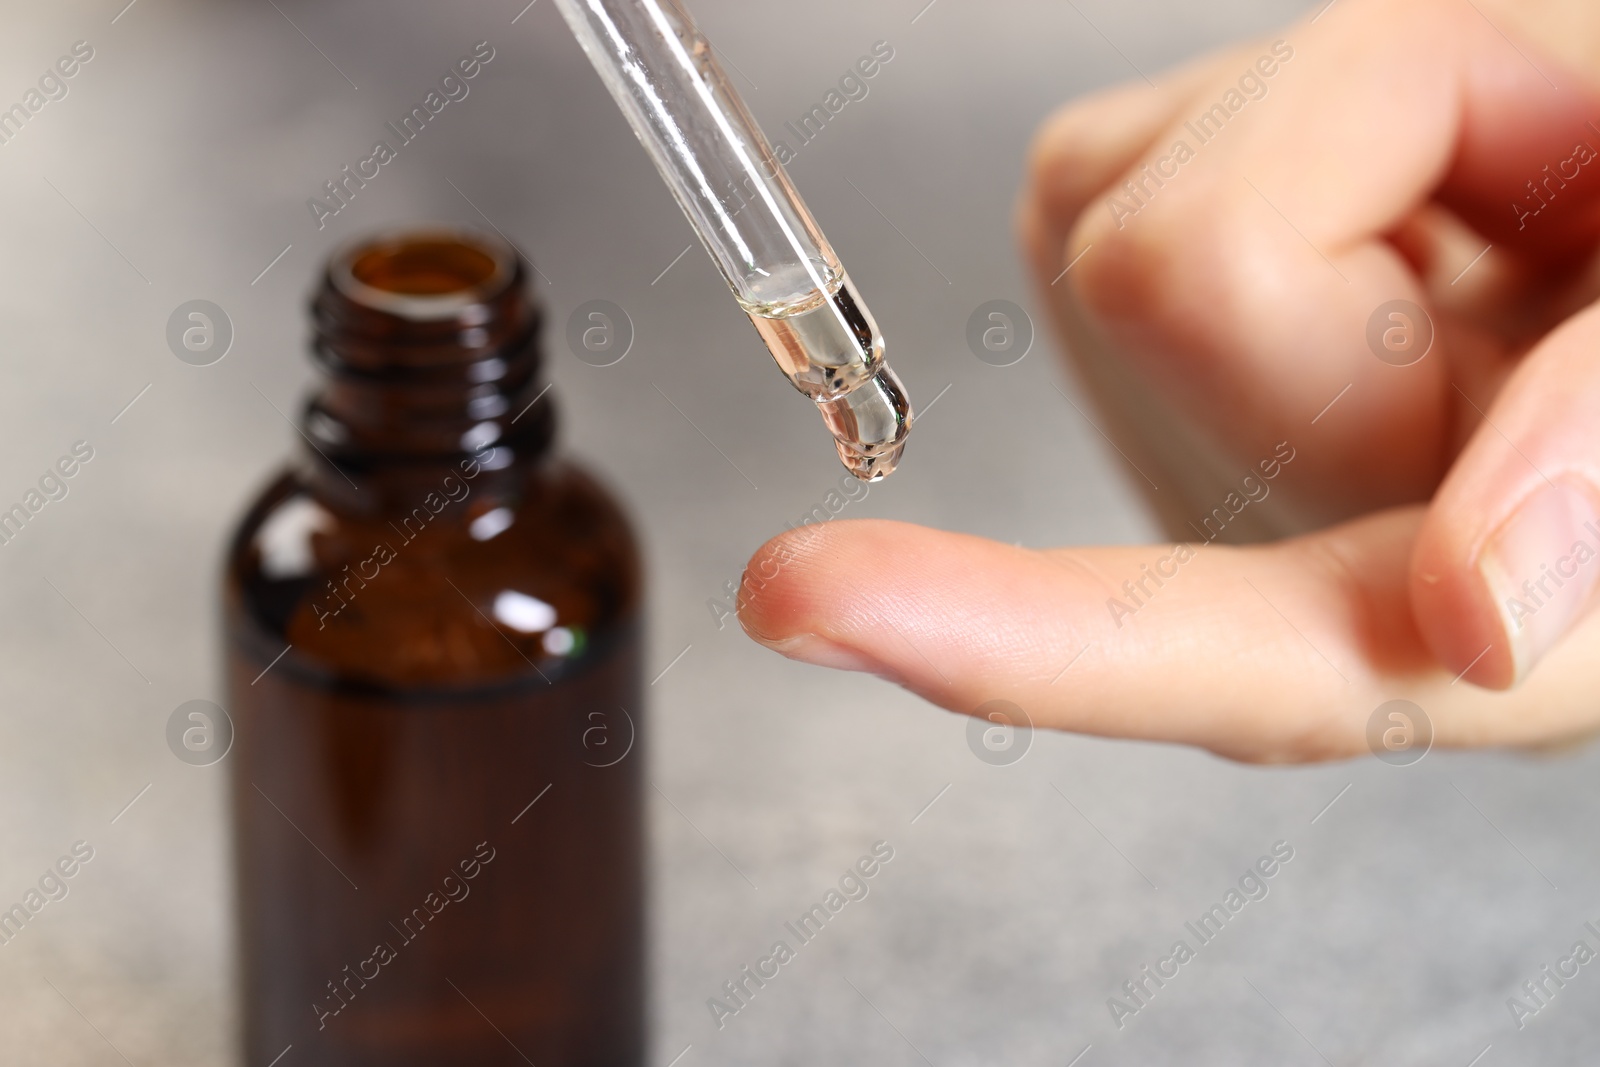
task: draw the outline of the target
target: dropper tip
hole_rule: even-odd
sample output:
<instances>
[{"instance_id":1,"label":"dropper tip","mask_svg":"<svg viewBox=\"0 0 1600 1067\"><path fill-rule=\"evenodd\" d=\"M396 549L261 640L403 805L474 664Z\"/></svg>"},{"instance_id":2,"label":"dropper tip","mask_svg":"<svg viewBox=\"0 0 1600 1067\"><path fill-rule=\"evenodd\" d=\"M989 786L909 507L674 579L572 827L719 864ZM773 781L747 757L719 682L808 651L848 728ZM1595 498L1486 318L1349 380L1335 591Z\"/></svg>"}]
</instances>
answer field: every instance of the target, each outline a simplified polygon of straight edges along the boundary
<instances>
[{"instance_id":1,"label":"dropper tip","mask_svg":"<svg viewBox=\"0 0 1600 1067\"><path fill-rule=\"evenodd\" d=\"M895 470L904 450L904 442L879 455L870 455L856 450L844 442L835 440L836 449L845 468L857 479L866 482L879 482Z\"/></svg>"},{"instance_id":2,"label":"dropper tip","mask_svg":"<svg viewBox=\"0 0 1600 1067\"><path fill-rule=\"evenodd\" d=\"M875 482L895 471L911 429L913 412L902 384L886 362L881 362L873 376L843 396L817 404L831 433L840 459L853 476L862 481Z\"/></svg>"}]
</instances>

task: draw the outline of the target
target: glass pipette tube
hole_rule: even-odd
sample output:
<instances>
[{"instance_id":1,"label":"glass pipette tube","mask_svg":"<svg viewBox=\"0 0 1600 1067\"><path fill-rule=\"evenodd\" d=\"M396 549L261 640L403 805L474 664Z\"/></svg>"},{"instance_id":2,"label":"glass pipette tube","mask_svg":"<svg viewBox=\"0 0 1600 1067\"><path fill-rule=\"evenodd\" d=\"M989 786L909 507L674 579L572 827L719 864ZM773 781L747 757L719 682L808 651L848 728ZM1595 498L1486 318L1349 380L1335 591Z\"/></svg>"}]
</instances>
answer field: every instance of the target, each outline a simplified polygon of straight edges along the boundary
<instances>
[{"instance_id":1,"label":"glass pipette tube","mask_svg":"<svg viewBox=\"0 0 1600 1067\"><path fill-rule=\"evenodd\" d=\"M705 247L782 370L794 386L816 403L844 464L858 479L876 481L895 469L911 426L912 412L902 384L886 362L883 336L828 242L687 11L677 0L555 0L556 5L644 146Z\"/></svg>"}]
</instances>

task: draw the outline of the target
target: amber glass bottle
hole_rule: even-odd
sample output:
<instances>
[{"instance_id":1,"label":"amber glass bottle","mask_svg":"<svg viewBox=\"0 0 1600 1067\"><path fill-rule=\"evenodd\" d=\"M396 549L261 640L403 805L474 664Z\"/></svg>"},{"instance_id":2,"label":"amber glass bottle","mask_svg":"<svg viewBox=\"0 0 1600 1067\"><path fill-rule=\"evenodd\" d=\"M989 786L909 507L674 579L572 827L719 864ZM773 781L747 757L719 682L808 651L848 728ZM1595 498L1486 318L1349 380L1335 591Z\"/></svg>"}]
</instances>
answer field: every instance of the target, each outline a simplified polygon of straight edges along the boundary
<instances>
[{"instance_id":1,"label":"amber glass bottle","mask_svg":"<svg viewBox=\"0 0 1600 1067\"><path fill-rule=\"evenodd\" d=\"M474 234L427 231L368 241L333 258L313 303L314 355L325 381L302 415L303 456L251 506L228 550L224 590L245 1036L249 1067L281 1065L637 1065L643 1060L644 938L639 560L622 510L592 477L552 456L553 408L539 376L538 311L528 295L524 263L506 243Z\"/></svg>"}]
</instances>

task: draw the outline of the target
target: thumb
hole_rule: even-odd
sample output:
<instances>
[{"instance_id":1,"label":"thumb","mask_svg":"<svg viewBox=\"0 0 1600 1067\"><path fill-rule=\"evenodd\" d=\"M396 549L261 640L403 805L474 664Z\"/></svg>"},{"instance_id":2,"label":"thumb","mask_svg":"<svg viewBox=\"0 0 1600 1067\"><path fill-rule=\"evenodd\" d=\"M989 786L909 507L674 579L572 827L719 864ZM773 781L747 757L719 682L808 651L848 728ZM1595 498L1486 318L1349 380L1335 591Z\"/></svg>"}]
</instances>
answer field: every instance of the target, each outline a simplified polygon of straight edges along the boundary
<instances>
[{"instance_id":1,"label":"thumb","mask_svg":"<svg viewBox=\"0 0 1600 1067\"><path fill-rule=\"evenodd\" d=\"M1438 658L1476 684L1500 689L1519 683L1594 607L1600 587L1600 308L1597 304L1570 319L1542 341L1518 367L1492 405L1462 392L1470 416L1483 419L1436 495L1418 538L1410 577L1418 624Z\"/></svg>"}]
</instances>

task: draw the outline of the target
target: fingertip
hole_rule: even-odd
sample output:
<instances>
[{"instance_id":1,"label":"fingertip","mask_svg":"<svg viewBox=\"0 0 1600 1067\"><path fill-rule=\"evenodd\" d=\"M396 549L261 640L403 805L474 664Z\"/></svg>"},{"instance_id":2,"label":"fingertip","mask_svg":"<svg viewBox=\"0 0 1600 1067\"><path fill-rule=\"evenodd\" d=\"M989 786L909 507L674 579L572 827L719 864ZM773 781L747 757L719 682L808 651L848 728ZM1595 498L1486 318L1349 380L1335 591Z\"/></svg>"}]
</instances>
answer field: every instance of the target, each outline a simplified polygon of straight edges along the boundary
<instances>
[{"instance_id":1,"label":"fingertip","mask_svg":"<svg viewBox=\"0 0 1600 1067\"><path fill-rule=\"evenodd\" d=\"M802 636L819 637L827 632L827 625L844 601L842 585L857 583L857 562L887 539L894 540L893 528L916 529L906 524L877 520L843 520L825 524L806 524L770 538L750 558L741 578L737 606L740 624L755 641L788 655L798 646L784 644Z\"/></svg>"},{"instance_id":2,"label":"fingertip","mask_svg":"<svg viewBox=\"0 0 1600 1067\"><path fill-rule=\"evenodd\" d=\"M1061 643L1060 632L1079 629L1083 616L1094 613L1065 594L1061 569L1034 553L978 537L885 520L837 520L797 529L769 540L751 559L739 594L739 616L744 629L760 644L792 659L828 667L869 672L899 684L944 707L968 711L1042 647L1049 645L1052 662Z\"/></svg>"},{"instance_id":3,"label":"fingertip","mask_svg":"<svg viewBox=\"0 0 1600 1067\"><path fill-rule=\"evenodd\" d=\"M782 571L783 565L791 559L790 545L794 530L767 539L751 556L742 571L735 603L738 620L745 633L760 644L774 648L786 638L782 612L775 610L779 597L768 594L769 586L776 582Z\"/></svg>"}]
</instances>

